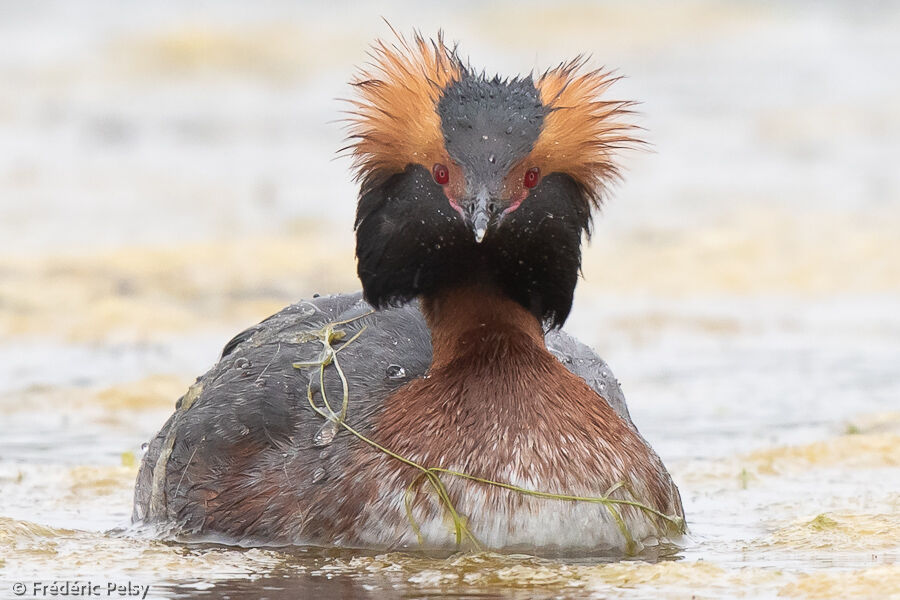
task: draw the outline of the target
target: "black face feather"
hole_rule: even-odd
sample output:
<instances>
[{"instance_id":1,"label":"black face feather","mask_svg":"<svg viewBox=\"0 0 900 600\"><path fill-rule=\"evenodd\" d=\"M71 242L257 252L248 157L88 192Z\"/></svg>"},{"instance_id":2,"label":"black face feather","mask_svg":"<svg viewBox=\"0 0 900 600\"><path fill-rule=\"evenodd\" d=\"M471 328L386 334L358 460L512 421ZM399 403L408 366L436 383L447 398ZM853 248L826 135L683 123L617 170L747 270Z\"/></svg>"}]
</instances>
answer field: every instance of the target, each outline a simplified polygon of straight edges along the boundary
<instances>
[{"instance_id":1,"label":"black face feather","mask_svg":"<svg viewBox=\"0 0 900 600\"><path fill-rule=\"evenodd\" d=\"M435 183L430 172L421 165L411 163L404 172L396 174L383 183L364 192L359 201L356 220L356 248L358 271L366 300L376 307L402 304L417 296L433 294L449 282L463 283L473 262L477 261L475 243L470 232L456 211L451 207L441 187Z\"/></svg>"},{"instance_id":2,"label":"black face feather","mask_svg":"<svg viewBox=\"0 0 900 600\"><path fill-rule=\"evenodd\" d=\"M430 296L444 289L475 283L485 283L496 286L550 327L561 327L569 314L580 265L582 235L588 227L590 216L581 191L570 177L559 173L546 176L515 211L507 215L481 244L476 243L461 216L451 207L440 186L434 183L430 173L421 165L410 165L406 170L367 192L360 200L356 221L358 270L366 300L377 307L402 304L418 296Z\"/></svg>"},{"instance_id":3,"label":"black face feather","mask_svg":"<svg viewBox=\"0 0 900 600\"><path fill-rule=\"evenodd\" d=\"M555 173L545 177L516 210L504 217L499 226L484 242L491 257L491 274L506 294L528 309L540 320L552 327L561 327L569 315L581 263L581 241L590 224L589 206L582 196L582 191L573 179L565 174Z\"/></svg>"}]
</instances>

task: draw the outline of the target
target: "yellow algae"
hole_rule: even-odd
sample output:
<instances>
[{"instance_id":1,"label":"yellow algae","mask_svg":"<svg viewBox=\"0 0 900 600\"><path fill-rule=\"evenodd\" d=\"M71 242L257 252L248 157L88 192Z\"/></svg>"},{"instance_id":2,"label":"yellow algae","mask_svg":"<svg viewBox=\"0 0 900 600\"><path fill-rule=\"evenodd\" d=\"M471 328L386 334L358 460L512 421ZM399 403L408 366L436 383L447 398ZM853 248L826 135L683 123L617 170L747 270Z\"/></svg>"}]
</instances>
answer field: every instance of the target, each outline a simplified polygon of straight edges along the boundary
<instances>
[{"instance_id":1,"label":"yellow algae","mask_svg":"<svg viewBox=\"0 0 900 600\"><path fill-rule=\"evenodd\" d=\"M124 490L130 494L137 471L137 464L129 466L110 466L88 465L71 467L66 474L70 494L77 497L92 500L99 496L107 496L113 494L121 494Z\"/></svg>"},{"instance_id":2,"label":"yellow algae","mask_svg":"<svg viewBox=\"0 0 900 600\"><path fill-rule=\"evenodd\" d=\"M27 502L35 514L71 514L102 515L104 519L110 514L124 514L130 507L137 466L105 465L80 465L72 466L49 464L45 465L24 465L20 471L23 477L15 479L0 478L0 496L12 504Z\"/></svg>"},{"instance_id":3,"label":"yellow algae","mask_svg":"<svg viewBox=\"0 0 900 600\"><path fill-rule=\"evenodd\" d=\"M177 247L128 248L74 256L68 254L26 258L0 257L0 335L23 335L46 334L74 341L108 341L118 339L150 339L205 328L240 327L252 324L293 302L316 292L331 292L358 288L351 242L321 232L297 238L239 240L190 244Z\"/></svg>"},{"instance_id":4,"label":"yellow algae","mask_svg":"<svg viewBox=\"0 0 900 600\"><path fill-rule=\"evenodd\" d=\"M207 22L154 32L142 36L118 40L112 44L114 56L111 62L122 67L124 74L131 77L136 75L155 76L166 78L233 75L279 81L290 82L340 60L346 55L340 50L353 48L355 40L349 35L341 44L336 39L347 32L340 28L302 27L300 22L263 24L229 27ZM325 44L336 51L323 54L320 50Z\"/></svg>"},{"instance_id":5,"label":"yellow algae","mask_svg":"<svg viewBox=\"0 0 900 600\"><path fill-rule=\"evenodd\" d=\"M744 456L742 460L752 465L759 474L774 474L791 470L803 469L813 466L838 466L854 468L866 468L889 467L900 465L900 435L889 433L880 434L853 434L803 445L782 446L753 452Z\"/></svg>"},{"instance_id":6,"label":"yellow algae","mask_svg":"<svg viewBox=\"0 0 900 600\"><path fill-rule=\"evenodd\" d=\"M82 577L97 574L122 573L157 579L168 578L187 578L224 579L265 572L280 563L282 557L274 551L215 547L197 548L95 532L51 528L37 524L0 517L0 551L6 560L5 570L19 577Z\"/></svg>"},{"instance_id":7,"label":"yellow algae","mask_svg":"<svg viewBox=\"0 0 900 600\"><path fill-rule=\"evenodd\" d=\"M883 215L883 220L837 214L791 214L774 210L748 209L720 222L683 230L659 230L637 229L622 235L595 235L592 247L585 252L584 272L586 281L620 293L662 294L667 296L690 297L714 294L735 294L786 293L807 295L898 292L900 287L900 237L895 235L900 215Z\"/></svg>"},{"instance_id":8,"label":"yellow algae","mask_svg":"<svg viewBox=\"0 0 900 600\"><path fill-rule=\"evenodd\" d=\"M821 572L801 575L797 580L782 587L779 591L780 596L826 599L875 598L882 600L893 600L900 599L900 564L874 566L863 570Z\"/></svg>"},{"instance_id":9,"label":"yellow algae","mask_svg":"<svg viewBox=\"0 0 900 600\"><path fill-rule=\"evenodd\" d=\"M876 551L900 548L900 513L884 514L864 514L844 512L831 512L820 514L813 518L798 521L775 531L764 545L788 547L807 550L858 551Z\"/></svg>"},{"instance_id":10,"label":"yellow algae","mask_svg":"<svg viewBox=\"0 0 900 600\"><path fill-rule=\"evenodd\" d=\"M2 412L32 411L38 406L44 411L67 412L107 424L118 424L122 421L134 418L133 411L162 411L174 408L175 402L188 388L191 379L179 376L158 374L145 377L134 381L102 387L58 386L34 386L18 392L7 394L0 407Z\"/></svg>"},{"instance_id":11,"label":"yellow algae","mask_svg":"<svg viewBox=\"0 0 900 600\"><path fill-rule=\"evenodd\" d=\"M868 415L859 415L852 420L854 432L811 443L770 447L732 457L715 460L692 460L670 465L677 479L697 484L729 482L729 487L749 488L759 482L761 476L769 476L805 470L811 467L874 468L894 467L900 464L900 414L892 411Z\"/></svg>"},{"instance_id":12,"label":"yellow algae","mask_svg":"<svg viewBox=\"0 0 900 600\"><path fill-rule=\"evenodd\" d=\"M0 516L0 544L6 545L10 545L17 542L35 542L63 535L71 535L73 530L53 528L36 523L26 521L22 521Z\"/></svg>"},{"instance_id":13,"label":"yellow algae","mask_svg":"<svg viewBox=\"0 0 900 600\"><path fill-rule=\"evenodd\" d=\"M185 378L171 375L152 375L136 381L110 386L88 396L83 402L101 407L105 410L137 410L173 408L175 402L188 388L191 381Z\"/></svg>"},{"instance_id":14,"label":"yellow algae","mask_svg":"<svg viewBox=\"0 0 900 600\"><path fill-rule=\"evenodd\" d=\"M618 587L631 587L639 585L658 584L680 584L721 580L726 576L727 571L721 567L704 561L694 562L664 562L653 564L634 562L627 562L602 565L602 569L594 569L592 575L593 579L592 584L596 587L600 582Z\"/></svg>"},{"instance_id":15,"label":"yellow algae","mask_svg":"<svg viewBox=\"0 0 900 600\"><path fill-rule=\"evenodd\" d=\"M668 598L682 598L748 596L752 597L766 595L768 591L784 583L786 577L780 570L753 568L748 567L727 569L710 562L701 560L688 562L667 562L652 564L630 563L619 563L607 565L594 577L587 582L586 589L592 592L606 595L615 594L631 589L652 589L656 595Z\"/></svg>"},{"instance_id":16,"label":"yellow algae","mask_svg":"<svg viewBox=\"0 0 900 600\"><path fill-rule=\"evenodd\" d=\"M20 521L0 516L0 554L8 559L8 566L13 566L18 560L39 560L45 557L52 560L57 555L57 544L55 540L60 536L72 534L70 530L57 529L26 521Z\"/></svg>"},{"instance_id":17,"label":"yellow algae","mask_svg":"<svg viewBox=\"0 0 900 600\"><path fill-rule=\"evenodd\" d=\"M712 484L729 488L747 489L761 482L761 477L794 472L812 467L878 468L891 467L900 464L900 413L892 411L855 416L846 427L843 435L808 444L777 446L735 456L712 460L695 459L671 463L670 468L677 481L688 482L694 487Z\"/></svg>"},{"instance_id":18,"label":"yellow algae","mask_svg":"<svg viewBox=\"0 0 900 600\"><path fill-rule=\"evenodd\" d=\"M130 451L126 451L121 454L121 463L123 467L132 468L136 468L137 464L137 460L135 454Z\"/></svg>"},{"instance_id":19,"label":"yellow algae","mask_svg":"<svg viewBox=\"0 0 900 600\"><path fill-rule=\"evenodd\" d=\"M668 590L713 589L727 589L734 586L768 586L773 583L784 583L784 575L778 570L746 568L730 570L706 561L667 561L652 563L633 561L593 564L571 564L557 560L521 555L505 555L486 552L462 554L443 560L425 558L399 553L354 557L348 560L334 559L316 570L320 573L340 573L399 574L418 588L444 588L449 585L465 585L486 591L516 588L557 590L566 589L580 589L591 592L633 588L645 586Z\"/></svg>"},{"instance_id":20,"label":"yellow algae","mask_svg":"<svg viewBox=\"0 0 900 600\"><path fill-rule=\"evenodd\" d=\"M24 477L19 481L5 481L0 478L0 498L4 499L4 506L19 507L17 512L8 516L36 515L49 520L54 525L63 524L69 527L87 527L106 528L126 524L130 510L137 467L85 465L71 467L62 465L29 465L24 467ZM41 548L54 543L55 536L66 531L47 527L42 524L15 525L16 521L8 520L5 524L6 542L20 546L23 538L30 531L33 538L45 540ZM3 541L4 533L0 526L0 547ZM5 552L0 548L0 555L12 555Z\"/></svg>"},{"instance_id":21,"label":"yellow algae","mask_svg":"<svg viewBox=\"0 0 900 600\"><path fill-rule=\"evenodd\" d=\"M846 433L850 434L871 433L900 433L900 412L887 411L877 413L860 415L856 416L847 424Z\"/></svg>"}]
</instances>

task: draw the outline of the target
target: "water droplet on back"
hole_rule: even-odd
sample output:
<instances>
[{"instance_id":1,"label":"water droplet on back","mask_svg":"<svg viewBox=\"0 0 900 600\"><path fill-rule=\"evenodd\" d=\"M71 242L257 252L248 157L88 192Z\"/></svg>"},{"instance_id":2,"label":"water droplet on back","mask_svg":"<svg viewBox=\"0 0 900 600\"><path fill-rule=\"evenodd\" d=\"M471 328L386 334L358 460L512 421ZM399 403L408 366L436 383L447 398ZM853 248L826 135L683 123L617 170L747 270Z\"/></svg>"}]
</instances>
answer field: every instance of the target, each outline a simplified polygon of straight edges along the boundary
<instances>
[{"instance_id":1,"label":"water droplet on back","mask_svg":"<svg viewBox=\"0 0 900 600\"><path fill-rule=\"evenodd\" d=\"M336 435L338 430L338 424L329 420L322 425L314 437L313 442L314 446L319 447L325 446L331 443Z\"/></svg>"},{"instance_id":2,"label":"water droplet on back","mask_svg":"<svg viewBox=\"0 0 900 600\"><path fill-rule=\"evenodd\" d=\"M404 367L394 364L392 364L387 367L386 372L386 376L388 379L395 380L402 379L406 377L406 372Z\"/></svg>"}]
</instances>

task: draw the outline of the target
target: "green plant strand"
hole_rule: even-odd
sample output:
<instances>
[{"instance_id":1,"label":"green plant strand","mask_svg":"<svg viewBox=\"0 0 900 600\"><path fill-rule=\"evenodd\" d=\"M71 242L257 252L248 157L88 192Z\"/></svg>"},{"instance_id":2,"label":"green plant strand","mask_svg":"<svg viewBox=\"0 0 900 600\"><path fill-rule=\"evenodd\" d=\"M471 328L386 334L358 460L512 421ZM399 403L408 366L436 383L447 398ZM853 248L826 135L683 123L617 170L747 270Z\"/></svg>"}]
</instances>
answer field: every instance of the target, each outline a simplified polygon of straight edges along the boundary
<instances>
[{"instance_id":1,"label":"green plant strand","mask_svg":"<svg viewBox=\"0 0 900 600\"><path fill-rule=\"evenodd\" d=\"M626 552L633 553L635 542L617 506L629 506L640 509L661 519L671 525L679 532L684 533L684 518L665 514L636 500L615 499L608 496L621 488L628 488L624 482L617 483L609 488L604 496L597 497L550 493L533 490L507 483L499 482L440 467L425 467L388 449L358 432L345 421L349 402L349 383L336 355L365 331L366 325L336 349L330 343L344 339L346 332L334 329L335 326L349 323L369 315L374 311L365 314L342 321L333 322L303 337L308 340L316 339L324 345L318 360L293 363L294 368L318 367L320 390L325 411L315 405L312 384L308 384L307 395L309 405L317 414L343 428L360 440L400 462L421 471L419 475L412 480L405 490L404 501L407 517L420 545L424 543L420 528L414 517L412 507L416 488L425 477L452 518L457 547L466 539L478 550L482 547L469 529L465 518L456 510L446 486L439 476L440 473L524 494L529 496L564 501L593 503L603 505L609 512L626 541ZM327 399L324 382L325 367L333 363L341 382L343 397L340 413L335 413ZM633 491L628 491L634 497Z\"/></svg>"}]
</instances>

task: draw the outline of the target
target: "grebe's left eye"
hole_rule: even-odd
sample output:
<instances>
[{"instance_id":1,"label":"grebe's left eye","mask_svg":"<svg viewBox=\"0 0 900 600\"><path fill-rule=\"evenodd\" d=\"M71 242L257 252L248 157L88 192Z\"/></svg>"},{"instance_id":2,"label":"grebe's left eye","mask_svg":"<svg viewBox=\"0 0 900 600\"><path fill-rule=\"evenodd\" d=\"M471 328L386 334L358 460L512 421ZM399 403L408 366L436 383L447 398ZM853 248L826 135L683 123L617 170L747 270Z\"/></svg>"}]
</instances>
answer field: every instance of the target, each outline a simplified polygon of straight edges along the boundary
<instances>
[{"instance_id":1,"label":"grebe's left eye","mask_svg":"<svg viewBox=\"0 0 900 600\"><path fill-rule=\"evenodd\" d=\"M449 172L448 168L444 164L436 163L433 167L433 177L436 183L440 185L446 185L449 181Z\"/></svg>"},{"instance_id":2,"label":"grebe's left eye","mask_svg":"<svg viewBox=\"0 0 900 600\"><path fill-rule=\"evenodd\" d=\"M526 188L532 188L536 186L539 182L540 178L540 170L538 167L534 167L527 170L525 174L523 183Z\"/></svg>"}]
</instances>

